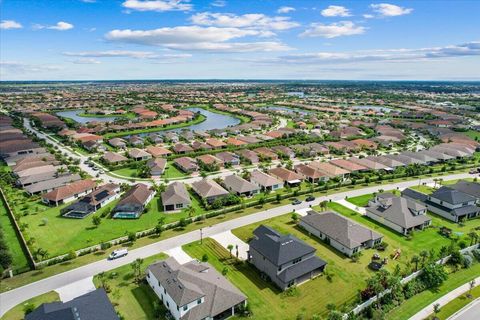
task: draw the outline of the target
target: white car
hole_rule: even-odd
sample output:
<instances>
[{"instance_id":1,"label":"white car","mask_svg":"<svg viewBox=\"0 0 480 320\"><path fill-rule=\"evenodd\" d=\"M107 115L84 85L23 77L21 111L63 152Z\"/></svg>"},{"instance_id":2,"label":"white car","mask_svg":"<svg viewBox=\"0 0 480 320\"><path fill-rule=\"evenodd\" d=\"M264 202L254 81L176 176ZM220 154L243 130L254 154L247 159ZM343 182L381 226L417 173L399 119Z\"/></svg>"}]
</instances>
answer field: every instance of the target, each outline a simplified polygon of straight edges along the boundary
<instances>
[{"instance_id":1,"label":"white car","mask_svg":"<svg viewBox=\"0 0 480 320\"><path fill-rule=\"evenodd\" d=\"M126 248L123 248L115 250L109 255L108 259L110 260L113 260L127 255L128 253L128 249Z\"/></svg>"}]
</instances>

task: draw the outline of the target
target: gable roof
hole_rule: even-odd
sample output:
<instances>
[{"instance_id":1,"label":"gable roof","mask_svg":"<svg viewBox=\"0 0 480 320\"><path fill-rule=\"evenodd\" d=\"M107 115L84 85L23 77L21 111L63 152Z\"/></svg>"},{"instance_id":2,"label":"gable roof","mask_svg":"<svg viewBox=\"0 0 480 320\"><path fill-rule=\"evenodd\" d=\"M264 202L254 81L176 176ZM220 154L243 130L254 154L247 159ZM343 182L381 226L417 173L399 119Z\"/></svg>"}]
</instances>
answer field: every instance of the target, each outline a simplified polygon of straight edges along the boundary
<instances>
[{"instance_id":1,"label":"gable roof","mask_svg":"<svg viewBox=\"0 0 480 320\"><path fill-rule=\"evenodd\" d=\"M281 185L282 181L261 171L257 170L255 170L250 173L250 180L264 187L270 187L276 185Z\"/></svg>"},{"instance_id":2,"label":"gable roof","mask_svg":"<svg viewBox=\"0 0 480 320\"><path fill-rule=\"evenodd\" d=\"M202 179L202 180L194 182L191 185L193 190L202 197L204 198L211 197L215 197L219 196L228 195L229 193L216 182L212 180L210 180Z\"/></svg>"},{"instance_id":3,"label":"gable roof","mask_svg":"<svg viewBox=\"0 0 480 320\"><path fill-rule=\"evenodd\" d=\"M462 180L461 180L456 183L452 185L448 186L451 188L462 192L470 195L475 198L480 199L480 184L478 183Z\"/></svg>"},{"instance_id":4,"label":"gable roof","mask_svg":"<svg viewBox=\"0 0 480 320\"><path fill-rule=\"evenodd\" d=\"M273 175L284 181L285 181L289 182L299 180L303 180L303 177L297 173L294 172L289 170L282 167L278 167L268 170L269 174Z\"/></svg>"},{"instance_id":5,"label":"gable roof","mask_svg":"<svg viewBox=\"0 0 480 320\"><path fill-rule=\"evenodd\" d=\"M117 205L118 206L130 204L141 205L145 205L148 199L154 192L154 191L150 189L147 185L139 183L139 184L134 185L131 189L127 191Z\"/></svg>"},{"instance_id":6,"label":"gable roof","mask_svg":"<svg viewBox=\"0 0 480 320\"><path fill-rule=\"evenodd\" d=\"M71 197L75 195L95 188L96 184L93 180L79 180L64 186L62 186L43 195L42 198L55 202Z\"/></svg>"},{"instance_id":7,"label":"gable roof","mask_svg":"<svg viewBox=\"0 0 480 320\"><path fill-rule=\"evenodd\" d=\"M258 190L258 187L252 183L248 181L237 175L231 175L226 177L225 176L224 183L226 187L231 189L236 192L241 193L250 192L256 190Z\"/></svg>"}]
</instances>

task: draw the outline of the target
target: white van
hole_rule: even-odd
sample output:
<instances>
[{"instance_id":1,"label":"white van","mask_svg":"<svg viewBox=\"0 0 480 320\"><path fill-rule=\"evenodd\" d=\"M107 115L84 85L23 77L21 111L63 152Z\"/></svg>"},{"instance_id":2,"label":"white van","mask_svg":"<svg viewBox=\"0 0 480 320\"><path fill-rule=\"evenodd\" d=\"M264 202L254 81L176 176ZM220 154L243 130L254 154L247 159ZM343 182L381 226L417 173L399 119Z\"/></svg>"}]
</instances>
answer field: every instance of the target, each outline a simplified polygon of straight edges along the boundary
<instances>
[{"instance_id":1,"label":"white van","mask_svg":"<svg viewBox=\"0 0 480 320\"><path fill-rule=\"evenodd\" d=\"M128 249L126 248L123 248L115 250L109 255L108 259L110 260L113 260L127 255L128 253Z\"/></svg>"}]
</instances>

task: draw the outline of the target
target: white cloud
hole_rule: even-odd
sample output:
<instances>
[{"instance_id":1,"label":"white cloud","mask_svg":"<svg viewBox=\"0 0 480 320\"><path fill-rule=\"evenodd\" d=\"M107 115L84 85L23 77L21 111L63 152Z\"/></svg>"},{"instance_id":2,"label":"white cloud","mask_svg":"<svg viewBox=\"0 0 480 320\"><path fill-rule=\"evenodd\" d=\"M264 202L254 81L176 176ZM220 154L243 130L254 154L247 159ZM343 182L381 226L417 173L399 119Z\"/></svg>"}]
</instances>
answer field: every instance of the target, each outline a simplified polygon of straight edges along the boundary
<instances>
[{"instance_id":1,"label":"white cloud","mask_svg":"<svg viewBox=\"0 0 480 320\"><path fill-rule=\"evenodd\" d=\"M154 11L158 12L175 11L188 11L192 10L193 6L189 2L189 0L127 0L122 3L122 6L128 9L139 11Z\"/></svg>"},{"instance_id":2,"label":"white cloud","mask_svg":"<svg viewBox=\"0 0 480 320\"><path fill-rule=\"evenodd\" d=\"M0 61L0 70L3 73L10 73L14 74L23 73L35 73L61 70L61 67L54 65L40 65L36 64L36 65L15 61Z\"/></svg>"},{"instance_id":3,"label":"white cloud","mask_svg":"<svg viewBox=\"0 0 480 320\"><path fill-rule=\"evenodd\" d=\"M0 24L0 29L20 29L24 27L19 23L13 20L2 20Z\"/></svg>"},{"instance_id":4,"label":"white cloud","mask_svg":"<svg viewBox=\"0 0 480 320\"><path fill-rule=\"evenodd\" d=\"M270 17L263 14L251 14L237 15L229 13L216 13L205 12L201 13L198 13L192 16L191 20L194 24L221 27L242 28L246 28L268 30L287 30L299 26L298 23L291 21L289 17Z\"/></svg>"},{"instance_id":5,"label":"white cloud","mask_svg":"<svg viewBox=\"0 0 480 320\"><path fill-rule=\"evenodd\" d=\"M405 15L409 14L414 11L413 10L412 8L406 8L391 4L385 3L382 3L378 4L371 4L370 6L373 10L375 12L380 16L383 17L389 17Z\"/></svg>"},{"instance_id":6,"label":"white cloud","mask_svg":"<svg viewBox=\"0 0 480 320\"><path fill-rule=\"evenodd\" d=\"M337 64L363 62L389 61L390 62L415 62L431 60L435 60L441 58L448 58L474 56L480 56L480 41L473 41L468 43L457 45L452 45L441 47L436 47L412 49L388 49L363 51L343 52L320 52L300 54L295 54L283 56L269 60L272 63L310 64Z\"/></svg>"},{"instance_id":7,"label":"white cloud","mask_svg":"<svg viewBox=\"0 0 480 320\"><path fill-rule=\"evenodd\" d=\"M293 49L280 42L271 42L235 42L231 43L225 42L218 43L212 42L184 43L170 44L165 46L169 48L177 50L196 51L214 52L225 53L234 53L257 52L264 52L287 51Z\"/></svg>"},{"instance_id":8,"label":"white cloud","mask_svg":"<svg viewBox=\"0 0 480 320\"><path fill-rule=\"evenodd\" d=\"M102 63L98 60L91 58L78 58L80 59L73 60L72 63L77 64L98 64Z\"/></svg>"},{"instance_id":9,"label":"white cloud","mask_svg":"<svg viewBox=\"0 0 480 320\"><path fill-rule=\"evenodd\" d=\"M330 5L329 7L321 11L321 15L325 17L346 17L351 16L350 10L342 6Z\"/></svg>"},{"instance_id":10,"label":"white cloud","mask_svg":"<svg viewBox=\"0 0 480 320\"><path fill-rule=\"evenodd\" d=\"M366 31L366 27L356 25L351 21L341 21L341 22L329 24L316 23L312 23L308 29L299 35L305 37L314 37L333 38L343 36L357 35L362 34Z\"/></svg>"},{"instance_id":11,"label":"white cloud","mask_svg":"<svg viewBox=\"0 0 480 320\"><path fill-rule=\"evenodd\" d=\"M152 59L157 58L160 56L154 52L146 51L139 51L117 50L110 50L106 51L94 51L72 52L63 52L62 54L66 56L83 57L93 58L112 57L127 57L141 59Z\"/></svg>"},{"instance_id":12,"label":"white cloud","mask_svg":"<svg viewBox=\"0 0 480 320\"><path fill-rule=\"evenodd\" d=\"M45 25L37 24L33 25L33 30L48 29L62 31L64 31L69 30L74 28L74 25L67 22L61 21L60 21L56 23L58 24L52 25Z\"/></svg>"},{"instance_id":13,"label":"white cloud","mask_svg":"<svg viewBox=\"0 0 480 320\"><path fill-rule=\"evenodd\" d=\"M365 14L362 16L366 19L371 19L375 17L374 15L370 14Z\"/></svg>"},{"instance_id":14,"label":"white cloud","mask_svg":"<svg viewBox=\"0 0 480 320\"><path fill-rule=\"evenodd\" d=\"M164 54L163 57L168 58L187 58L192 57L192 54L184 53L177 53L173 54Z\"/></svg>"},{"instance_id":15,"label":"white cloud","mask_svg":"<svg viewBox=\"0 0 480 320\"><path fill-rule=\"evenodd\" d=\"M212 2L211 5L215 7L225 7L227 4L228 3L224 0L216 0Z\"/></svg>"},{"instance_id":16,"label":"white cloud","mask_svg":"<svg viewBox=\"0 0 480 320\"><path fill-rule=\"evenodd\" d=\"M95 0L80 0L81 2L88 3L94 3L97 1Z\"/></svg>"},{"instance_id":17,"label":"white cloud","mask_svg":"<svg viewBox=\"0 0 480 320\"><path fill-rule=\"evenodd\" d=\"M277 13L282 14L284 14L295 11L296 9L292 7L284 6L280 7L277 11Z\"/></svg>"},{"instance_id":18,"label":"white cloud","mask_svg":"<svg viewBox=\"0 0 480 320\"><path fill-rule=\"evenodd\" d=\"M132 30L128 29L122 30L112 30L106 34L106 40L148 45L162 45L179 43L182 44L206 42L222 42L237 38L248 36L260 36L265 35L263 31L234 28L201 27L199 26L178 26L176 27L168 27L150 30Z\"/></svg>"}]
</instances>

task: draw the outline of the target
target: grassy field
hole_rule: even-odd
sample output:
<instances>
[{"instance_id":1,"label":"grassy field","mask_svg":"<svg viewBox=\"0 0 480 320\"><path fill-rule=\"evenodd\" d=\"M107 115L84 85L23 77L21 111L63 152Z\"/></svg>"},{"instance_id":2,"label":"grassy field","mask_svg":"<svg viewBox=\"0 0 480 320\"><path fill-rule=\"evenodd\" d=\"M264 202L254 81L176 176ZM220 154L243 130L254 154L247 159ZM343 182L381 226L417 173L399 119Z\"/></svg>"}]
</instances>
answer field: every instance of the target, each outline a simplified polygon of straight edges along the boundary
<instances>
[{"instance_id":1,"label":"grassy field","mask_svg":"<svg viewBox=\"0 0 480 320\"><path fill-rule=\"evenodd\" d=\"M59 301L59 296L56 292L53 291L46 293L28 300L23 303L16 306L7 312L0 320L23 320L25 315L24 308L26 304L31 304L35 306L35 308L39 306L43 303L48 303L50 302Z\"/></svg>"},{"instance_id":2,"label":"grassy field","mask_svg":"<svg viewBox=\"0 0 480 320\"><path fill-rule=\"evenodd\" d=\"M467 305L476 299L480 297L480 286L476 286L471 292L472 298L468 298L466 294L460 296L450 302L441 308L439 314L438 312L437 316L440 320L447 319L456 312L460 310ZM430 316L433 317L433 314Z\"/></svg>"},{"instance_id":3,"label":"grassy field","mask_svg":"<svg viewBox=\"0 0 480 320\"><path fill-rule=\"evenodd\" d=\"M416 185L418 186L413 186L409 189L415 190L422 193L427 194L431 194L436 190L432 187L431 187L424 185Z\"/></svg>"},{"instance_id":4,"label":"grassy field","mask_svg":"<svg viewBox=\"0 0 480 320\"><path fill-rule=\"evenodd\" d=\"M347 201L359 207L364 207L368 205L369 200L373 198L373 194L366 194L360 196L348 198Z\"/></svg>"},{"instance_id":5,"label":"grassy field","mask_svg":"<svg viewBox=\"0 0 480 320\"><path fill-rule=\"evenodd\" d=\"M137 175L138 169L136 168L122 168L112 171L111 172L111 173L119 175L126 177L132 178L136 178L139 176Z\"/></svg>"},{"instance_id":6,"label":"grassy field","mask_svg":"<svg viewBox=\"0 0 480 320\"><path fill-rule=\"evenodd\" d=\"M480 139L480 131L470 130L464 133L465 134L470 137L474 139Z\"/></svg>"},{"instance_id":7,"label":"grassy field","mask_svg":"<svg viewBox=\"0 0 480 320\"><path fill-rule=\"evenodd\" d=\"M136 283L134 277L133 270L129 264L123 266L105 273L107 286L111 289L108 295L110 300L116 309L125 319L132 320L154 320L160 318L155 313L154 304L161 306L161 310L165 311L162 304L154 292L146 282ZM160 253L160 254L144 259L141 270L145 270L147 266L157 261L167 259L167 255ZM102 287L97 274L94 278L94 282L97 288Z\"/></svg>"},{"instance_id":8,"label":"grassy field","mask_svg":"<svg viewBox=\"0 0 480 320\"><path fill-rule=\"evenodd\" d=\"M432 291L428 290L416 295L410 299L406 301L400 306L394 309L386 315L386 319L393 320L401 320L408 319L428 305L449 292L465 283L466 283L477 277L480 273L480 263L475 263L470 269L462 269L456 273L450 274L448 278L437 291ZM440 317L440 319L446 319L441 317ZM449 311L448 307L446 311Z\"/></svg>"},{"instance_id":9,"label":"grassy field","mask_svg":"<svg viewBox=\"0 0 480 320\"><path fill-rule=\"evenodd\" d=\"M325 316L327 312L326 307L327 303L350 304L355 301L357 290L364 285L363 277L358 274L365 276L368 271L364 271L362 264L351 263L335 253L331 252L331 256L334 261L327 258L329 270L335 274L331 283L327 280L325 276L321 276L307 282L298 287L298 294L291 296L284 295L273 284L262 279L259 272L253 267L243 262L237 262L235 258L231 258L228 251L212 239L208 238L204 240L203 244L191 243L182 247L192 257L199 259L206 253L209 258L208 262L221 272L225 266L228 270L226 277L240 290L246 295L253 312L253 319L295 319L299 314L303 314L305 319L309 319L315 314ZM319 246L324 246L310 238L309 243Z\"/></svg>"},{"instance_id":10,"label":"grassy field","mask_svg":"<svg viewBox=\"0 0 480 320\"><path fill-rule=\"evenodd\" d=\"M180 170L174 165L173 166L173 162L169 162L167 167L162 177L162 178L167 179L177 178L181 178L189 176L189 175Z\"/></svg>"},{"instance_id":11,"label":"grassy field","mask_svg":"<svg viewBox=\"0 0 480 320\"><path fill-rule=\"evenodd\" d=\"M160 217L165 217L165 223L177 221L183 217L188 217L188 213L184 212L169 214L163 213L160 197L158 194L149 204L149 210L145 213L141 215L139 219L112 219L109 217L102 218L101 223L97 228L92 223L92 216L101 216L102 212L113 209L113 208L119 200L114 201L90 216L83 219L73 219L65 218L60 215L60 209L66 206L48 208L40 213L30 214L22 217L22 222L27 223L29 226L26 231L29 236L35 238L35 247L46 249L51 257L66 253L72 250L76 250L120 237L124 236L130 232L136 232L155 227ZM202 214L203 210L196 199L192 196L192 205L196 210L196 214ZM45 218L48 222L44 225ZM61 246L57 245L62 242Z\"/></svg>"},{"instance_id":12,"label":"grassy field","mask_svg":"<svg viewBox=\"0 0 480 320\"><path fill-rule=\"evenodd\" d=\"M0 229L2 230L4 238L8 246L8 250L12 256L12 269L23 269L29 267L27 256L21 246L19 237L17 235L14 225L7 212L6 206L2 198L0 196Z\"/></svg>"}]
</instances>

